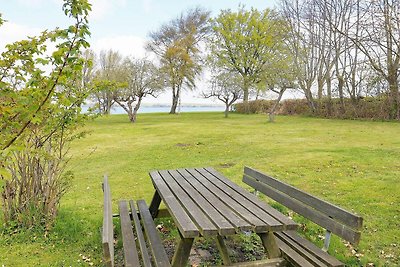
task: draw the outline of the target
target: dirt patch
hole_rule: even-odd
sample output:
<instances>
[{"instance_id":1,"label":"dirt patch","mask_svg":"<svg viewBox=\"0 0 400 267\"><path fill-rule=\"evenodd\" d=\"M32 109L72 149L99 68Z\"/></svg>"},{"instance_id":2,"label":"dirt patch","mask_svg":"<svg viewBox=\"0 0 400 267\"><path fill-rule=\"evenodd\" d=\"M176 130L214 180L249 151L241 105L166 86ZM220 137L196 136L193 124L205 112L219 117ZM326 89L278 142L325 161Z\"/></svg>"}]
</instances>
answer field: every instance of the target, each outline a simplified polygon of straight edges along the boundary
<instances>
[{"instance_id":1,"label":"dirt patch","mask_svg":"<svg viewBox=\"0 0 400 267\"><path fill-rule=\"evenodd\" d=\"M235 237L229 237L224 240L227 247L232 263L251 261L265 259L266 256L260 240L256 235L242 235L242 234ZM223 263L221 256L219 252L214 238L197 238L191 250L188 262L188 266L196 267L201 266L209 266L222 265ZM164 240L163 245L171 262L176 248L176 243L172 240Z\"/></svg>"},{"instance_id":2,"label":"dirt patch","mask_svg":"<svg viewBox=\"0 0 400 267\"><path fill-rule=\"evenodd\" d=\"M177 143L176 146L179 147L187 147L191 146L191 144L183 143Z\"/></svg>"},{"instance_id":3,"label":"dirt patch","mask_svg":"<svg viewBox=\"0 0 400 267\"><path fill-rule=\"evenodd\" d=\"M234 166L235 165L237 164L230 162L226 163L220 163L219 166L223 168L229 168Z\"/></svg>"}]
</instances>

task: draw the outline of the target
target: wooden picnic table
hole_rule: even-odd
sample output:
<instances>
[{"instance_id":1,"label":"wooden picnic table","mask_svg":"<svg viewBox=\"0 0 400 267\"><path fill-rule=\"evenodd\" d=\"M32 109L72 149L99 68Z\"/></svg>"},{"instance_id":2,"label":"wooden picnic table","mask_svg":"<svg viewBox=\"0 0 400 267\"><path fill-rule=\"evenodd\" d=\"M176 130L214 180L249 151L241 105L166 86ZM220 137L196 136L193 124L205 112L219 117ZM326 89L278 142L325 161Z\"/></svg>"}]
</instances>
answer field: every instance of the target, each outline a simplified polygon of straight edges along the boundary
<instances>
[{"instance_id":1,"label":"wooden picnic table","mask_svg":"<svg viewBox=\"0 0 400 267\"><path fill-rule=\"evenodd\" d=\"M273 266L283 260L273 232L288 230L295 230L298 225L292 220L273 208L253 194L234 183L212 168L192 168L190 169L164 170L150 172L150 176L156 189L149 209L153 217L157 217L161 201L165 204L179 231L181 238L176 248L172 262L172 266L184 266L187 262L194 239L199 236L208 236L215 237L225 266L231 264L223 236L238 234L244 231L252 231L259 235L264 246L269 260L265 261L264 266Z\"/></svg>"}]
</instances>

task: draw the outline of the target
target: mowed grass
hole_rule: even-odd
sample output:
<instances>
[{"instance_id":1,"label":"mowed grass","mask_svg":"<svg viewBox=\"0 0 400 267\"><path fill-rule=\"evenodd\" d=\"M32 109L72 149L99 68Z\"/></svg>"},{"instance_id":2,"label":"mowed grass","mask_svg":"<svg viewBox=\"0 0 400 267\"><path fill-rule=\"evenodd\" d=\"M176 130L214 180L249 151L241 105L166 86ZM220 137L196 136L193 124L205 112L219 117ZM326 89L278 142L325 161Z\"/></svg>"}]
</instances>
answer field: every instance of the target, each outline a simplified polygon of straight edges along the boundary
<instances>
[{"instance_id":1,"label":"mowed grass","mask_svg":"<svg viewBox=\"0 0 400 267\"><path fill-rule=\"evenodd\" d=\"M251 166L364 217L364 226L360 245L354 250L335 237L332 241L330 253L350 265L358 266L373 263L378 266L400 266L400 124L393 122L377 122L323 119L299 117L277 117L276 123L268 123L265 116L232 114L226 120L221 113L185 113L180 115L156 114L140 114L136 124L132 125L124 114L100 118L88 124L86 128L90 133L86 138L76 141L70 151L72 156L69 167L75 174L72 188L62 201L56 225L50 233L41 233L34 230L0 236L0 266L78 266L101 265L101 250L100 229L102 222L102 195L101 184L104 173L109 176L113 199L113 209L117 212L117 199L144 199L149 203L154 190L148 174L149 170L209 166L215 168L237 183L247 188L241 181L244 166ZM315 232L314 226L309 225L310 231ZM324 235L323 231L316 231L317 235ZM317 238L315 242L323 242Z\"/></svg>"}]
</instances>

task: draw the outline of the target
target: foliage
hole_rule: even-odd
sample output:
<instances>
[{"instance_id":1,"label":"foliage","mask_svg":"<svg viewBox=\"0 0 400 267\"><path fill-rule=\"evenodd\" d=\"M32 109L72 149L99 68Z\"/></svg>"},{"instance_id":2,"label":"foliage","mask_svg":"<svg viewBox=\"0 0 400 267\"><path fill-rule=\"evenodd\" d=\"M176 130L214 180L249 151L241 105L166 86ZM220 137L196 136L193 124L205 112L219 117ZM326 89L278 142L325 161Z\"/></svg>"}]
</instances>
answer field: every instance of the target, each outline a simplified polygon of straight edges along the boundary
<instances>
[{"instance_id":1,"label":"foliage","mask_svg":"<svg viewBox=\"0 0 400 267\"><path fill-rule=\"evenodd\" d=\"M62 174L67 161L66 154L70 141L81 136L75 132L78 126L82 124L86 116L80 114L81 105L87 96L86 88L82 87L82 72L85 61L81 56L81 49L89 46L86 39L89 34L87 17L90 10L90 4L85 0L65 0L63 6L64 13L69 17L74 20L74 24L65 29L56 29L52 31L43 31L41 35L7 45L0 58L0 138L1 155L0 156L1 178L5 180L1 197L3 205L4 219L6 223L14 222L18 225L30 226L40 224L50 225L56 214L59 201L67 189L71 174ZM56 49L50 56L46 54L50 42L55 44Z\"/></svg>"},{"instance_id":2,"label":"foliage","mask_svg":"<svg viewBox=\"0 0 400 267\"><path fill-rule=\"evenodd\" d=\"M150 40L147 45L147 50L151 51L157 55L160 61L161 69L166 75L166 79L167 85L171 88L173 99L170 114L176 113L176 109L179 101L182 87L185 86L192 89L195 85L195 80L202 70L200 51L200 45L209 31L209 27L208 23L210 12L199 8L195 8L183 13L177 18L161 26L158 31L150 33Z\"/></svg>"},{"instance_id":3,"label":"foliage","mask_svg":"<svg viewBox=\"0 0 400 267\"><path fill-rule=\"evenodd\" d=\"M164 81L164 77L158 68L150 61L146 59L137 59L133 58L131 59L127 58L124 63L124 68L126 79L126 85L114 92L114 100L128 113L129 119L133 124L136 121L137 113L140 107L142 99L148 95L155 97L163 89Z\"/></svg>"},{"instance_id":4,"label":"foliage","mask_svg":"<svg viewBox=\"0 0 400 267\"><path fill-rule=\"evenodd\" d=\"M248 102L248 109L246 112L245 104L244 106L243 102L237 103L233 105L233 109L235 112L245 114L247 111L251 114L266 114L272 108L273 104L274 104L272 100L264 100L260 99L258 100L253 100Z\"/></svg>"},{"instance_id":5,"label":"foliage","mask_svg":"<svg viewBox=\"0 0 400 267\"><path fill-rule=\"evenodd\" d=\"M246 103L249 98L249 89L264 79L266 71L269 71L266 67L272 63L280 54L288 27L275 11L268 9L261 11L256 9L246 10L242 5L236 13L230 10L222 10L218 17L213 20L213 33L209 39L211 47L210 52L210 57L215 61L215 65L240 75L242 79L241 83L243 91L243 99Z\"/></svg>"},{"instance_id":6,"label":"foliage","mask_svg":"<svg viewBox=\"0 0 400 267\"><path fill-rule=\"evenodd\" d=\"M383 95L379 97L369 97L361 98L356 102L350 99L344 99L345 112L342 111L342 102L339 98L330 99L324 98L317 101L319 108L317 111L313 112L310 108L306 99L288 99L281 102L277 108L277 114L282 115L298 115L315 116L327 118L354 119L390 120L390 101L388 96ZM274 105L274 100L255 100L253 101L249 101L249 107L250 113L267 114ZM239 113L245 113L245 108L243 103L238 103L234 105L235 111ZM330 111L328 113L328 107L330 107Z\"/></svg>"}]
</instances>

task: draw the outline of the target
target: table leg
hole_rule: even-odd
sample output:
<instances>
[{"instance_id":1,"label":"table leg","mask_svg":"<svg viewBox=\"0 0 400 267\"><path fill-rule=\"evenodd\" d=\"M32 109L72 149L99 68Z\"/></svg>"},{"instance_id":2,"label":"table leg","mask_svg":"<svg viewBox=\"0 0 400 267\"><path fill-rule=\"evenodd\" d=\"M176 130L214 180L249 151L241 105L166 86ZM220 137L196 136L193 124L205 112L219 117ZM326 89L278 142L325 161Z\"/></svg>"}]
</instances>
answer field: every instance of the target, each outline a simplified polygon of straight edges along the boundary
<instances>
[{"instance_id":1,"label":"table leg","mask_svg":"<svg viewBox=\"0 0 400 267\"><path fill-rule=\"evenodd\" d=\"M152 200L149 207L150 214L151 214L153 219L157 217L159 208L161 202L161 198L157 190L155 190L155 192L153 196Z\"/></svg>"},{"instance_id":2,"label":"table leg","mask_svg":"<svg viewBox=\"0 0 400 267\"><path fill-rule=\"evenodd\" d=\"M175 252L172 261L172 267L179 267L186 266L190 253L194 239L195 238L184 238L181 234L180 236L181 238L175 250Z\"/></svg>"},{"instance_id":3,"label":"table leg","mask_svg":"<svg viewBox=\"0 0 400 267\"><path fill-rule=\"evenodd\" d=\"M218 248L223 260L224 265L231 265L231 262L229 257L228 250L222 236L218 235L217 236L217 244Z\"/></svg>"},{"instance_id":4,"label":"table leg","mask_svg":"<svg viewBox=\"0 0 400 267\"><path fill-rule=\"evenodd\" d=\"M274 232L269 232L265 233L258 233L258 234L260 237L269 259L281 257L281 253L276 241L275 237L273 233Z\"/></svg>"}]
</instances>

